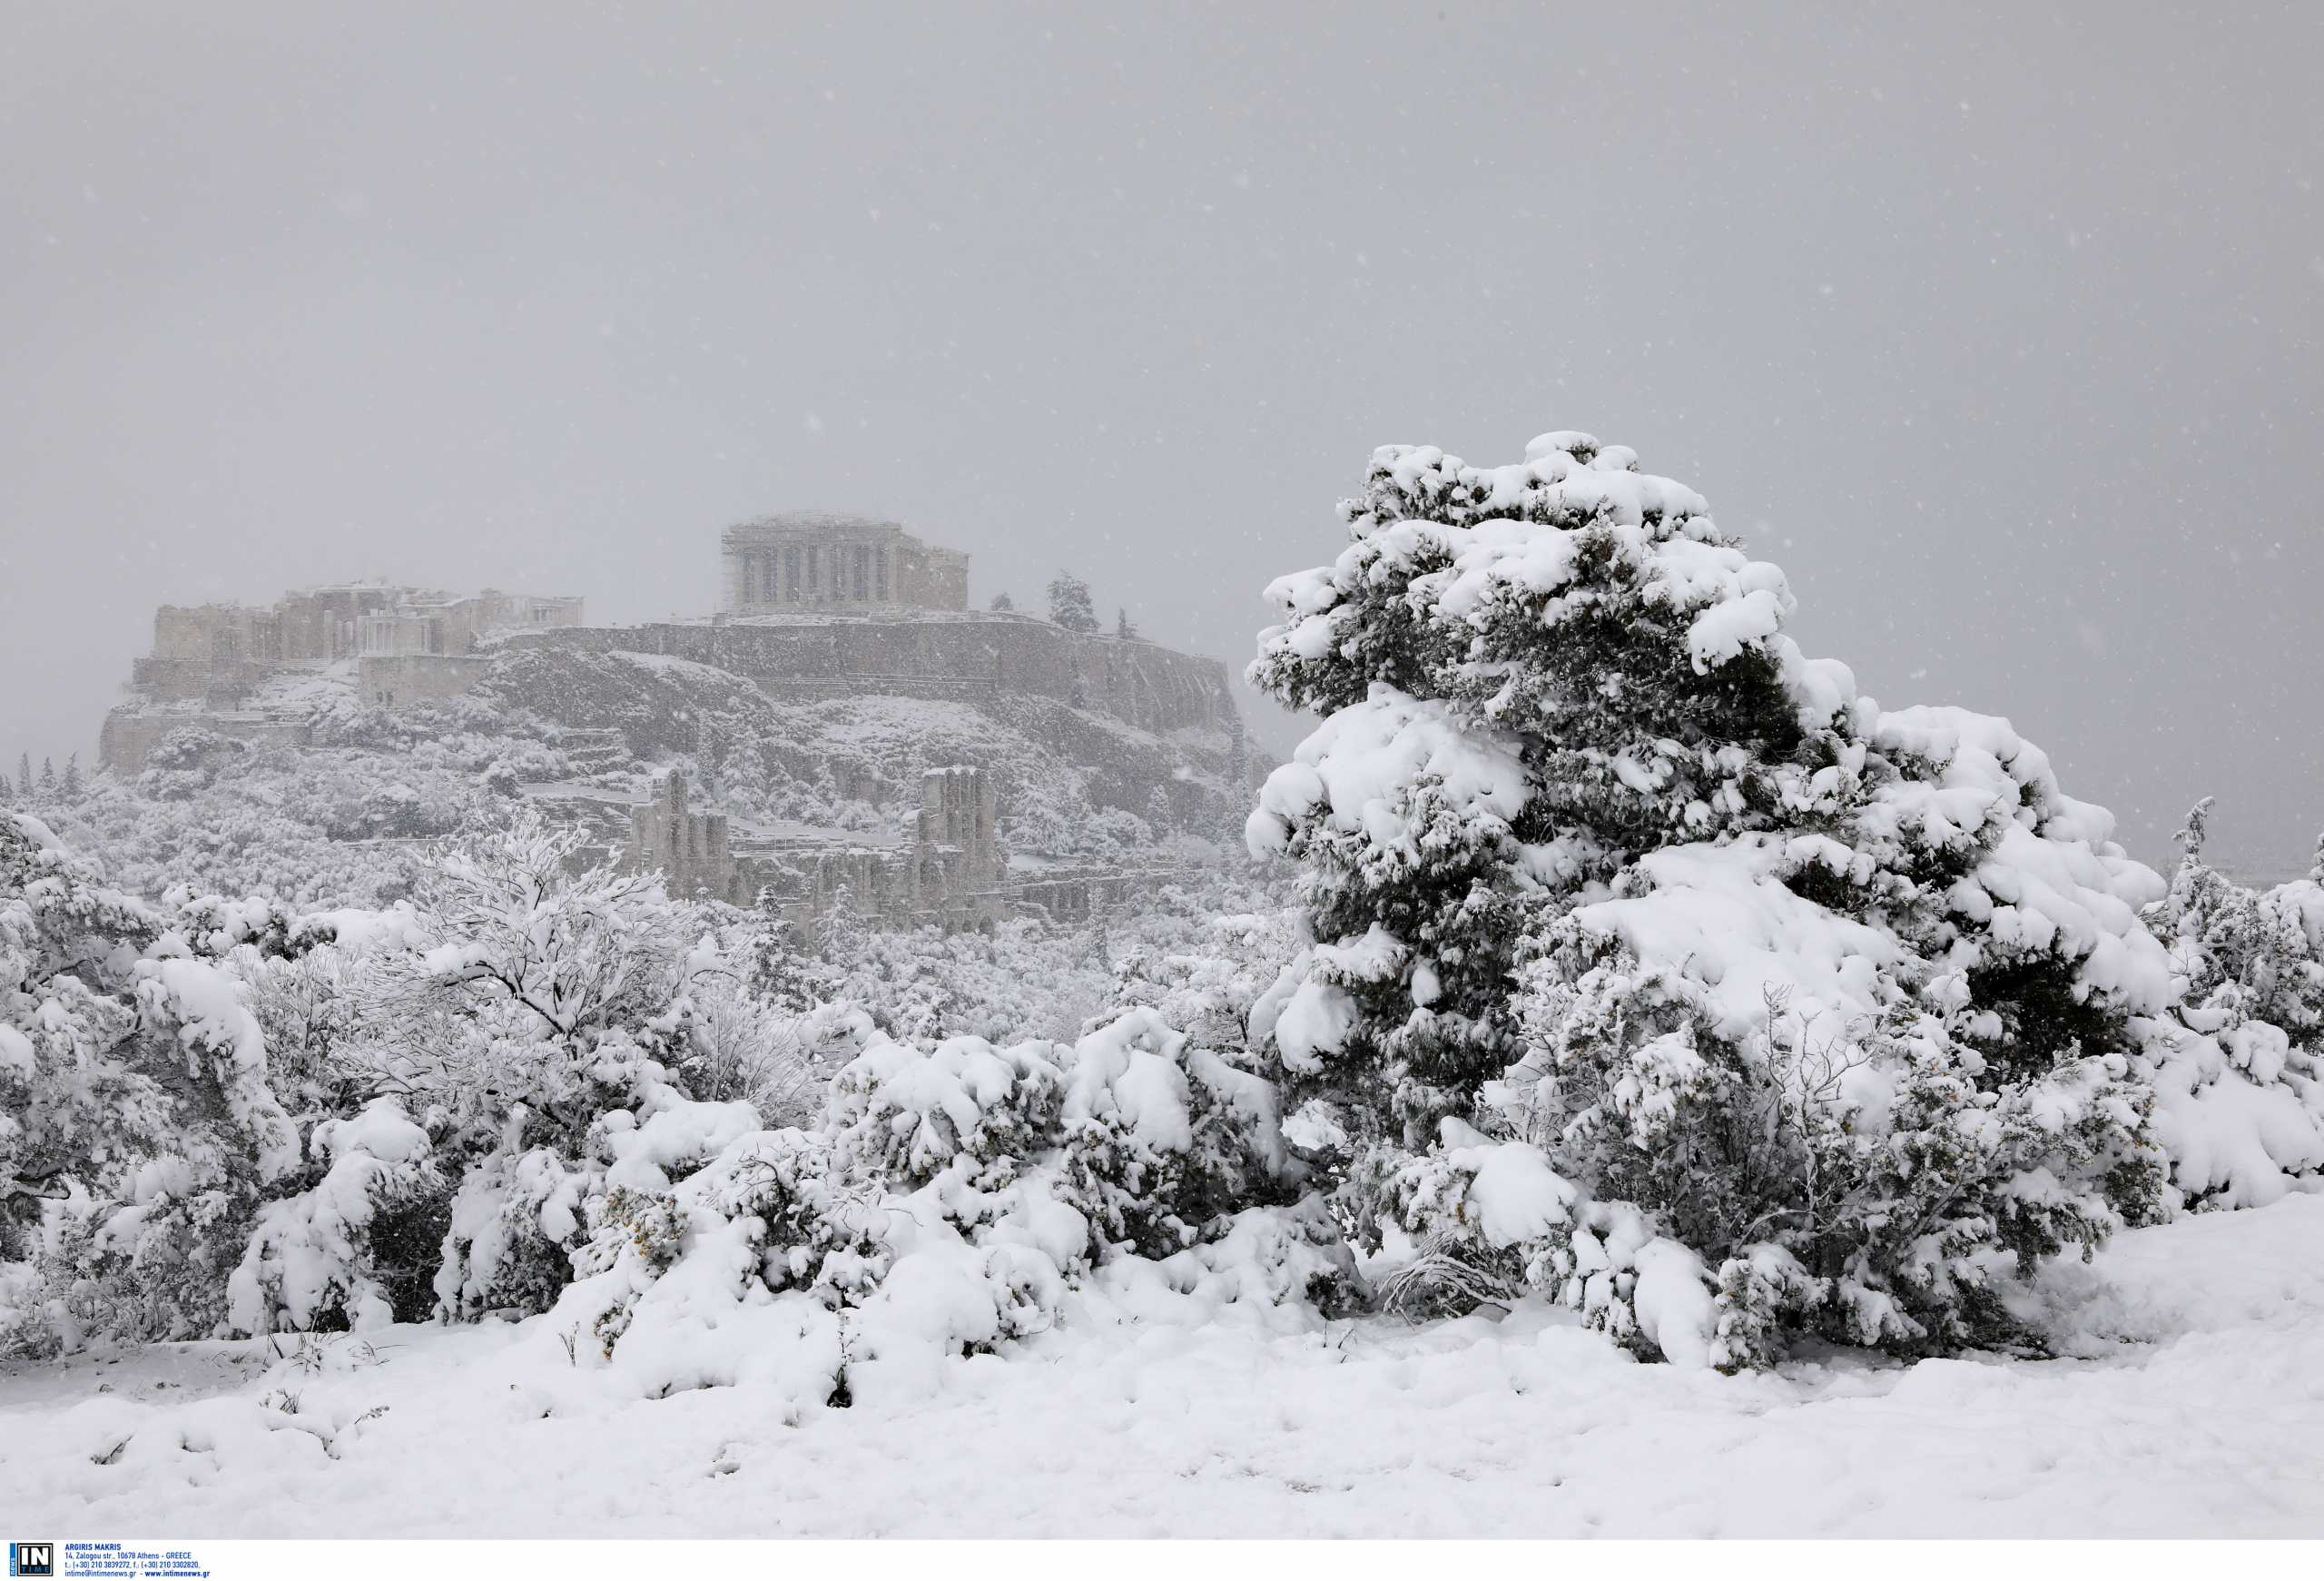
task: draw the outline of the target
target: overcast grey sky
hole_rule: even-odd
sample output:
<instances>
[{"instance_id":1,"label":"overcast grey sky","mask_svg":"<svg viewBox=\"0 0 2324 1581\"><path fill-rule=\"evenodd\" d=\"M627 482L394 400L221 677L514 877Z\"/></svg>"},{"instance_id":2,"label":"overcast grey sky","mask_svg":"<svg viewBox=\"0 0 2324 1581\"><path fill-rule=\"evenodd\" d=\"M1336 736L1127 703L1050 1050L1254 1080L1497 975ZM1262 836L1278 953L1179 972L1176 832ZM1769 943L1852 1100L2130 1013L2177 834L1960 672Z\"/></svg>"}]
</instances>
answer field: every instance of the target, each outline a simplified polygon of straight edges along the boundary
<instances>
[{"instance_id":1,"label":"overcast grey sky","mask_svg":"<svg viewBox=\"0 0 2324 1581\"><path fill-rule=\"evenodd\" d=\"M1581 427L1691 484L1794 581L1804 647L1845 658L1884 703L1955 702L2010 716L2151 862L2192 796L2218 793L2222 855L2298 869L2324 815L2319 532L2324 7L1739 6L807 7L7 5L0 76L0 755L93 753L97 726L162 601L268 600L289 586L359 575L586 594L597 618L707 610L724 523L803 503L887 510L973 554L973 597L1007 588L1025 605L1062 562L1159 637L1242 663L1265 617L1256 590L1343 542L1329 509L1381 441L1436 442L1477 462L1512 461L1538 430Z\"/></svg>"}]
</instances>

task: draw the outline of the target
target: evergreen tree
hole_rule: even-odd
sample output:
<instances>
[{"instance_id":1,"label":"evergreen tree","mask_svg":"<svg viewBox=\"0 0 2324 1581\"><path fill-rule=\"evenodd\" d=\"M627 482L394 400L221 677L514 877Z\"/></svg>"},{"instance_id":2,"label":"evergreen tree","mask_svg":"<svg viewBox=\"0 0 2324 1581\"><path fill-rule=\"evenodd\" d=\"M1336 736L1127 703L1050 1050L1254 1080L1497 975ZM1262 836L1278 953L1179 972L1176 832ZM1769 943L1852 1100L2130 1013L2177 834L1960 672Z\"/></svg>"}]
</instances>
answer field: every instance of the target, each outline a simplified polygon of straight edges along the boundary
<instances>
[{"instance_id":1,"label":"evergreen tree","mask_svg":"<svg viewBox=\"0 0 2324 1581\"><path fill-rule=\"evenodd\" d=\"M1909 1352L2025 1339L1990 1287L1994 1268L2031 1263L2160 1210L2161 1159L2145 1132L2142 1026L2171 996L2162 949L2130 912L2157 882L2112 844L2107 815L2062 795L2043 756L1999 721L1948 708L1882 712L1837 662L1807 660L1781 629L1795 603L1779 569L1748 558L1689 489L1638 472L1631 451L1561 432L1537 439L1520 465L1477 469L1431 448L1385 448L1344 514L1354 540L1334 565L1278 579L1253 680L1286 705L1326 716L1293 760L1269 776L1247 826L1254 852L1298 859L1315 947L1272 1027L1293 1102L1315 1113L1347 1220L1368 1238L1388 1221L1446 1245L1427 1286L1472 1293L1496 1281L1541 1282L1645 1352L1758 1363L1795 1329ZM1524 1147L1536 1190L1491 1236L1459 1204L1496 1145ZM2076 925L2022 921L2015 905L2037 887Z\"/></svg>"},{"instance_id":2,"label":"evergreen tree","mask_svg":"<svg viewBox=\"0 0 2324 1581\"><path fill-rule=\"evenodd\" d=\"M1242 828L1250 810L1251 790L1251 766L1246 733L1237 713L1233 718L1226 773L1227 786L1226 818L1230 835Z\"/></svg>"},{"instance_id":3,"label":"evergreen tree","mask_svg":"<svg viewBox=\"0 0 2324 1581\"><path fill-rule=\"evenodd\" d=\"M824 970L820 961L803 945L796 930L783 915L779 903L771 894L763 897L760 905L761 931L754 947L749 983L752 992L775 1008L787 1013L803 1014L835 995L832 974Z\"/></svg>"},{"instance_id":4,"label":"evergreen tree","mask_svg":"<svg viewBox=\"0 0 2324 1581\"><path fill-rule=\"evenodd\" d=\"M53 798L58 791L58 780L51 759L44 757L39 782L39 790L44 800Z\"/></svg>"},{"instance_id":5,"label":"evergreen tree","mask_svg":"<svg viewBox=\"0 0 2324 1581\"><path fill-rule=\"evenodd\" d=\"M842 882L832 892L827 907L814 918L810 934L817 960L824 965L842 970L859 957L863 944L864 927L857 911L852 886Z\"/></svg>"},{"instance_id":6,"label":"evergreen tree","mask_svg":"<svg viewBox=\"0 0 2324 1581\"><path fill-rule=\"evenodd\" d=\"M1076 632L1091 632L1099 628L1088 584L1062 568L1048 586L1049 618L1054 624Z\"/></svg>"},{"instance_id":7,"label":"evergreen tree","mask_svg":"<svg viewBox=\"0 0 2324 1581\"><path fill-rule=\"evenodd\" d=\"M990 605L990 609L995 612L1014 611L1015 606L1010 596L1005 589L995 594Z\"/></svg>"},{"instance_id":8,"label":"evergreen tree","mask_svg":"<svg viewBox=\"0 0 2324 1581\"><path fill-rule=\"evenodd\" d=\"M2237 883L2203 858L2211 798L2198 802L2176 838L2183 853L2164 896L2145 909L2144 921L2167 945L2181 998L2170 1056L2158 1061L2156 1131L2179 1162L2174 1185L2182 1200L2206 1206L2260 1206L2283 1196L2290 1178L2324 1169L2324 887L2312 875L2260 892Z\"/></svg>"},{"instance_id":9,"label":"evergreen tree","mask_svg":"<svg viewBox=\"0 0 2324 1581\"><path fill-rule=\"evenodd\" d=\"M77 751L68 756L68 762L61 778L60 786L62 795L68 799L78 800L84 790L84 783L77 761Z\"/></svg>"},{"instance_id":10,"label":"evergreen tree","mask_svg":"<svg viewBox=\"0 0 2324 1581\"><path fill-rule=\"evenodd\" d=\"M1138 638L1140 634L1128 619L1126 607L1118 607L1118 615L1116 633L1117 639L1130 640Z\"/></svg>"},{"instance_id":11,"label":"evergreen tree","mask_svg":"<svg viewBox=\"0 0 2324 1581\"><path fill-rule=\"evenodd\" d=\"M20 799L29 800L34 794L34 784L28 753L20 753L17 778L17 789Z\"/></svg>"}]
</instances>

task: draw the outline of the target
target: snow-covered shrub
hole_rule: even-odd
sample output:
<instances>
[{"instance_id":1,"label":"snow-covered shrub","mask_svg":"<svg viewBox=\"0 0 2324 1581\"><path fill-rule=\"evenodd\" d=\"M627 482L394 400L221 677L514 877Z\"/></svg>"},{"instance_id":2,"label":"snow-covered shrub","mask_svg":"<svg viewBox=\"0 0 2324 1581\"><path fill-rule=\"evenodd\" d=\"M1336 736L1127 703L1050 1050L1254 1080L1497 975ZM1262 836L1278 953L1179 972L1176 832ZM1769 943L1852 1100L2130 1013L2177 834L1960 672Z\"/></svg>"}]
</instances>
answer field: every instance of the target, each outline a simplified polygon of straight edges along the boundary
<instances>
[{"instance_id":1,"label":"snow-covered shrub","mask_svg":"<svg viewBox=\"0 0 2324 1581\"><path fill-rule=\"evenodd\" d=\"M1056 1061L1065 1050L1037 1040L1000 1049L977 1037L957 1037L924 1050L882 1039L867 1050L835 1077L826 1116L838 1164L853 1176L906 1189L925 1183L958 1161L966 1161L972 1175L1029 1158L1056 1145L1065 1082Z\"/></svg>"},{"instance_id":2,"label":"snow-covered shrub","mask_svg":"<svg viewBox=\"0 0 2324 1581\"><path fill-rule=\"evenodd\" d=\"M1669 966L1649 968L1568 919L1567 935L1590 942L1587 960L1547 955L1521 969L1518 1011L1534 1051L1491 1091L1512 1131L1541 1142L1595 1200L1631 1204L1728 1277L1724 1263L1775 1248L1804 1272L1784 1288L1803 1300L1783 1316L1837 1341L1912 1350L2020 1340L1991 1280L2110 1233L2125 1211L2150 1217L2160 1181L2141 1128L2146 1099L2120 1052L2063 1058L2046 1073L1983 1088L1984 1056L1946 1035L1940 1020L1906 1003L1823 1029L1829 1017L1791 1013L1783 989L1763 988L1763 1011L1748 1036L1728 1032L1700 982Z\"/></svg>"},{"instance_id":3,"label":"snow-covered shrub","mask_svg":"<svg viewBox=\"0 0 2324 1581\"><path fill-rule=\"evenodd\" d=\"M394 1098L377 1098L353 1121L327 1120L315 1126L308 1145L319 1161L328 1161L323 1177L307 1191L264 1205L243 1258L229 1283L230 1322L243 1334L339 1328L363 1329L426 1319L432 1306L432 1280L442 1230L431 1237L409 1233L412 1221L428 1224L446 1196L429 1137Z\"/></svg>"},{"instance_id":4,"label":"snow-covered shrub","mask_svg":"<svg viewBox=\"0 0 2324 1581\"><path fill-rule=\"evenodd\" d=\"M21 1290L37 1281L39 1320L18 1319L17 1343L45 1347L102 1335L138 1340L206 1335L223 1317L225 1280L262 1189L298 1165L298 1135L271 1089L264 1038L235 981L209 950L233 930L177 932L165 915L105 885L96 868L68 852L39 821L0 812L0 1261L20 1265L10 1282ZM208 905L191 914L214 917L226 908Z\"/></svg>"},{"instance_id":5,"label":"snow-covered shrub","mask_svg":"<svg viewBox=\"0 0 2324 1581\"><path fill-rule=\"evenodd\" d=\"M688 962L687 918L651 875L621 874L602 865L572 871L566 863L582 843L579 832L555 828L527 809L507 829L446 849L415 897L420 948L394 959L404 987L417 998L446 1002L472 1022L517 1026L532 1033L548 1058L585 1042L599 1032L636 1027L665 1013L677 996Z\"/></svg>"},{"instance_id":6,"label":"snow-covered shrub","mask_svg":"<svg viewBox=\"0 0 2324 1581\"><path fill-rule=\"evenodd\" d=\"M557 1148L522 1146L520 1129L517 1139L468 1166L452 1201L434 1289L441 1313L453 1319L472 1319L497 1310L527 1314L548 1309L573 1276L573 1257L584 1242L587 1198L602 1181L596 1170L571 1165Z\"/></svg>"},{"instance_id":7,"label":"snow-covered shrub","mask_svg":"<svg viewBox=\"0 0 2324 1581\"><path fill-rule=\"evenodd\" d=\"M2324 853L2311 875L2260 892L2238 884L2203 860L2210 798L2194 807L2180 836L2183 855L2164 896L2146 909L2146 921L2166 944L2181 1001L2172 1019L2153 1023L2155 1131L2173 1157L2173 1186L2196 1207L2256 1207L2282 1196L2294 1178L2324 1172Z\"/></svg>"},{"instance_id":8,"label":"snow-covered shrub","mask_svg":"<svg viewBox=\"0 0 2324 1581\"><path fill-rule=\"evenodd\" d=\"M886 1192L836 1166L828 1131L788 1129L756 1133L732 1145L689 1184L691 1199L725 1220L755 1220L749 1232L760 1255L759 1275L771 1290L812 1290L836 1306L859 1302L885 1273L889 1256L886 1215L876 1206Z\"/></svg>"},{"instance_id":9,"label":"snow-covered shrub","mask_svg":"<svg viewBox=\"0 0 2324 1581\"><path fill-rule=\"evenodd\" d=\"M415 1095L425 1086L423 1073L390 1027L372 1016L372 988L363 951L333 943L311 919L301 919L298 951L236 963L250 1007L265 1037L277 1093L296 1117L351 1118L375 1097Z\"/></svg>"},{"instance_id":10,"label":"snow-covered shrub","mask_svg":"<svg viewBox=\"0 0 2324 1581\"><path fill-rule=\"evenodd\" d=\"M1225 1299L1272 1303L1305 1299L1345 1281L1344 1248L1319 1207L1255 1207L1289 1196L1290 1181L1268 1082L1192 1045L1149 1008L1137 1008L1066 1046L1035 1039L1005 1048L964 1036L923 1048L876 1037L835 1080L822 1124L736 1136L703 1167L663 1188L613 1191L551 1325L594 1339L589 1351L649 1393L772 1376L801 1404L931 1388L938 1361L1041 1332L1060 1319L1069 1289L1098 1268L1153 1255L1172 1288L1209 1282Z\"/></svg>"},{"instance_id":11,"label":"snow-covered shrub","mask_svg":"<svg viewBox=\"0 0 2324 1581\"><path fill-rule=\"evenodd\" d=\"M700 1103L675 1083L672 1072L692 1053L701 979L733 975L714 949L694 946L689 911L666 898L655 879L568 863L579 838L521 811L507 827L449 850L416 893L409 946L379 960L377 1013L429 1052L428 1095L448 1113L448 1161L461 1171L434 1286L444 1312L463 1319L497 1309L545 1310L564 1285L612 1186L657 1191L761 1122L749 1102Z\"/></svg>"},{"instance_id":12,"label":"snow-covered shrub","mask_svg":"<svg viewBox=\"0 0 2324 1581\"><path fill-rule=\"evenodd\" d=\"M1061 1196L1086 1214L1101 1239L1148 1257L1164 1258L1195 1244L1228 1215L1268 1200L1289 1167L1272 1083L1191 1042L1151 1007L1131 1011L1084 1037L1074 1049L1062 1114Z\"/></svg>"},{"instance_id":13,"label":"snow-covered shrub","mask_svg":"<svg viewBox=\"0 0 2324 1581\"><path fill-rule=\"evenodd\" d=\"M1257 912L1244 911L1209 916L1198 935L1176 948L1156 952L1135 943L1115 964L1116 1001L1128 1005L1151 1004L1169 1025L1182 1030L1196 1046L1262 1058L1279 1003L1273 993L1279 987L1287 994L1301 980L1291 969L1312 946L1305 918L1295 907Z\"/></svg>"},{"instance_id":14,"label":"snow-covered shrub","mask_svg":"<svg viewBox=\"0 0 2324 1581\"><path fill-rule=\"evenodd\" d=\"M1004 1188L1039 1165L1054 1161L1056 1193L1088 1218L1103 1245L1126 1245L1147 1256L1167 1256L1196 1242L1214 1222L1267 1199L1289 1169L1270 1082L1192 1043L1149 1006L1125 1012L1069 1047L1035 1040L1000 1049L978 1038L951 1038L926 1050L882 1040L834 1079L826 1123L836 1168L889 1192L908 1191L944 1177L987 1191Z\"/></svg>"},{"instance_id":15,"label":"snow-covered shrub","mask_svg":"<svg viewBox=\"0 0 2324 1581\"><path fill-rule=\"evenodd\" d=\"M1517 466L1477 469L1427 447L1383 449L1345 515L1354 540L1334 565L1280 579L1252 678L1284 702L1326 715L1293 759L1268 777L1246 829L1253 851L1299 860L1315 946L1272 1028L1292 1107L1334 1141L1351 1225L1426 1236L1437 1270L1473 1250L1485 1277L1543 1284L1647 1350L1711 1357L1720 1291L1732 1313L1729 1365L1765 1359L1777 1331L1815 1330L1913 1352L2014 1339L1993 1281L2163 1210L2162 1156L2148 1136L2149 1022L2171 1005L2169 963L2136 914L2163 886L2113 844L2109 815L2062 795L2043 756L2002 721L1948 708L1883 712L1837 662L1807 660L1781 629L1795 604L1780 570L1748 558L1684 486L1639 472L1630 451L1566 432L1541 436ZM1459 1196L1442 1125L1448 1120L1534 1147L1573 1201L1537 1246L1502 1245L1425 1205ZM1654 1322L1637 1307L1641 1252L1653 1252ZM1703 1331L1663 1342L1685 1312Z\"/></svg>"},{"instance_id":16,"label":"snow-covered shrub","mask_svg":"<svg viewBox=\"0 0 2324 1581\"><path fill-rule=\"evenodd\" d=\"M704 1102L690 1099L668 1082L666 1070L617 1033L599 1039L592 1063L565 1093L566 1112L544 1117L520 1102L512 1107L497 1144L468 1168L454 1197L434 1287L442 1312L463 1320L499 1309L528 1313L547 1309L570 1279L613 1191L658 1194L694 1172L732 1141L759 1130L758 1113L746 1102ZM576 1136L569 1126L582 1109L592 1116Z\"/></svg>"},{"instance_id":17,"label":"snow-covered shrub","mask_svg":"<svg viewBox=\"0 0 2324 1581\"><path fill-rule=\"evenodd\" d=\"M756 968L733 963L757 952L763 960L763 942L755 936L729 939L714 932L704 934L688 957L682 990L669 1018L677 1024L666 1036L674 1075L689 1093L706 1102L746 1102L757 1112L763 1125L773 1128L805 1122L816 1111L832 1041L832 1014L816 1003L784 1003L760 990Z\"/></svg>"},{"instance_id":18,"label":"snow-covered shrub","mask_svg":"<svg viewBox=\"0 0 2324 1581\"><path fill-rule=\"evenodd\" d=\"M758 1131L735 1140L706 1165L662 1194L617 1188L607 1199L600 1230L579 1259L584 1275L563 1295L550 1324L590 1338L590 1350L648 1395L771 1377L799 1404L841 1403L867 1378L900 1370L921 1380L937 1359L1040 1329L1054 1319L1068 1270L1087 1266L1088 1225L1032 1181L1002 1181L963 1151L915 1188L911 1152L851 1148L841 1164L832 1130ZM881 1173L889 1162L904 1171L891 1181Z\"/></svg>"}]
</instances>

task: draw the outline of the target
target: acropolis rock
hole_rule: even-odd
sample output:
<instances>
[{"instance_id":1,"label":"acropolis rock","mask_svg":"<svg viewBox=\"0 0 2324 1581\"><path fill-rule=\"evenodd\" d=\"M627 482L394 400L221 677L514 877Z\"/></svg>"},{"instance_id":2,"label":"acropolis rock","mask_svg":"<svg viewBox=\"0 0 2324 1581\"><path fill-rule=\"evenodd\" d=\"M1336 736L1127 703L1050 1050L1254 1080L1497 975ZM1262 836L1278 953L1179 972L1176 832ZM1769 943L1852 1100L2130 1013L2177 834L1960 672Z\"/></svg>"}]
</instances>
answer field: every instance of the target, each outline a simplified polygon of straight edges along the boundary
<instances>
[{"instance_id":1,"label":"acropolis rock","mask_svg":"<svg viewBox=\"0 0 2324 1581\"><path fill-rule=\"evenodd\" d=\"M1088 865L1069 839L1013 875L1000 835L1003 795L1022 793L1028 756L1041 762L1044 789L1069 779L1085 807L1131 813L1158 833L1208 825L1240 797L1224 780L1249 768L1224 666L1129 636L1070 630L1032 615L968 609L968 555L926 542L898 523L843 512L791 511L736 524L720 535L720 607L704 618L616 627L584 625L581 599L487 592L470 598L370 582L310 589L261 608L216 605L158 611L153 655L134 662L131 700L107 717L103 760L117 773L136 774L173 730L192 728L255 745L313 746L320 730L361 733L366 715L396 715L395 729L428 729L430 707L473 692L482 717L518 721L531 740L550 743L566 778L522 784L521 794L591 829L597 853L664 875L674 894L774 907L798 920L840 905L884 921L972 925L1030 907L1078 915L1131 894L1139 876ZM842 716L830 736L795 736L783 716L862 698L955 705L953 718L990 719L1017 776L959 757L974 735L865 755ZM835 800L853 805L844 826L750 818L720 804L718 763L753 746L809 754ZM653 765L651 797L635 801L635 771ZM663 766L691 761L697 791Z\"/></svg>"}]
</instances>

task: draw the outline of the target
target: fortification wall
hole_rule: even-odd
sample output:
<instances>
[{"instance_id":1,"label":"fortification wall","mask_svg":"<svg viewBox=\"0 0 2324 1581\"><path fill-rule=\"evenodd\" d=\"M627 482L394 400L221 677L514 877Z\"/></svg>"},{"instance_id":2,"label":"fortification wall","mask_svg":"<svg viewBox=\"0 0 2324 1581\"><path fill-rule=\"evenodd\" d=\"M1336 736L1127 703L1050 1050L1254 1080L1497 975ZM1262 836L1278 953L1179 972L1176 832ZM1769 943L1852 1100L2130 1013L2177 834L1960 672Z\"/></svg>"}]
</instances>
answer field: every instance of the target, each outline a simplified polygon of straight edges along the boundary
<instances>
[{"instance_id":1,"label":"fortification wall","mask_svg":"<svg viewBox=\"0 0 2324 1581\"><path fill-rule=\"evenodd\" d=\"M460 599L401 585L361 584L291 592L264 609L226 603L156 608L152 653L133 660L130 689L153 703L204 702L214 713L236 710L243 696L282 669L318 669L353 655L425 657L428 666L366 677L365 697L375 703L390 690L399 701L436 700L463 692L484 672L481 661L465 669L441 661L473 652L484 637L501 628L537 629L577 627L585 611L581 598L509 594L492 589Z\"/></svg>"},{"instance_id":2,"label":"fortification wall","mask_svg":"<svg viewBox=\"0 0 2324 1581\"><path fill-rule=\"evenodd\" d=\"M371 655L359 660L359 694L368 705L386 708L399 708L421 702L444 700L465 693L485 676L491 663L488 656L463 655Z\"/></svg>"},{"instance_id":3,"label":"fortification wall","mask_svg":"<svg viewBox=\"0 0 2324 1581\"><path fill-rule=\"evenodd\" d=\"M121 774L142 773L154 749L172 731L193 728L254 744L306 745L311 738L311 727L303 721L277 719L267 715L149 709L132 705L110 710L100 731L99 756L101 765Z\"/></svg>"},{"instance_id":4,"label":"fortification wall","mask_svg":"<svg viewBox=\"0 0 2324 1581\"><path fill-rule=\"evenodd\" d=\"M778 693L788 685L822 696L854 691L911 693L931 686L954 696L983 687L1043 696L1107 714L1145 729L1232 728L1235 715L1224 666L1215 659L1178 652L1138 640L1071 632L1036 618L998 614L942 618L839 619L783 625L764 621L562 629L514 635L509 645L665 654L736 673Z\"/></svg>"}]
</instances>

